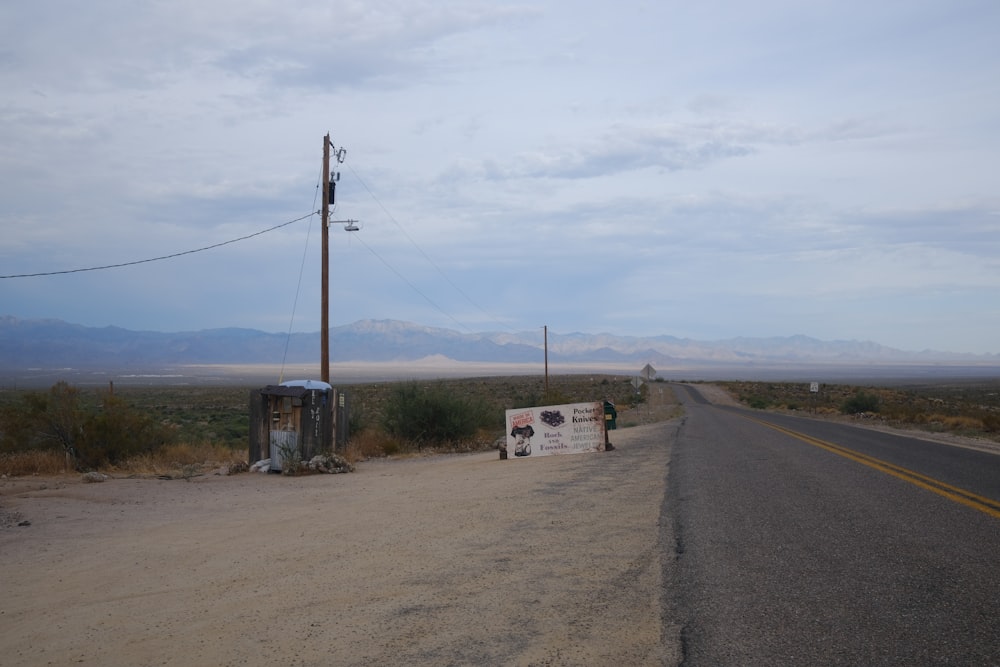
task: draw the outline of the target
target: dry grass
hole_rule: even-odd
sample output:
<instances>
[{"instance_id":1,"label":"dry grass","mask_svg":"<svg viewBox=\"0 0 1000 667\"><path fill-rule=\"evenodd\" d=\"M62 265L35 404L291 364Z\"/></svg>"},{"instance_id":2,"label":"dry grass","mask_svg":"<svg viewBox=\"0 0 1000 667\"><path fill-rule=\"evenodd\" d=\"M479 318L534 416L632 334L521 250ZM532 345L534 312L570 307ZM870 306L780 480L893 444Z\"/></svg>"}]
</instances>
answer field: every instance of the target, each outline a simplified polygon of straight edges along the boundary
<instances>
[{"instance_id":1,"label":"dry grass","mask_svg":"<svg viewBox=\"0 0 1000 667\"><path fill-rule=\"evenodd\" d=\"M677 400L672 388L664 383L654 382L646 386L644 393L645 399L642 403L631 406L618 406L618 428L624 428L665 421L683 416L683 409Z\"/></svg>"},{"instance_id":2,"label":"dry grass","mask_svg":"<svg viewBox=\"0 0 1000 667\"><path fill-rule=\"evenodd\" d=\"M919 429L937 433L947 433L1000 441L1000 380L990 379L979 381L957 381L928 384L897 386L822 385L819 392L812 393L807 383L753 382L735 382L719 383L743 404L753 408L784 411L800 411L821 416L842 416L844 404L860 393L877 397L877 409L852 418L872 420L894 427Z\"/></svg>"},{"instance_id":3,"label":"dry grass","mask_svg":"<svg viewBox=\"0 0 1000 667\"><path fill-rule=\"evenodd\" d=\"M246 460L246 452L214 443L186 444L167 445L153 453L136 456L120 465L110 468L105 472L129 476L154 475L176 477L188 477L212 469ZM0 454L0 474L9 476L56 475L74 471L62 452L50 451L25 451Z\"/></svg>"},{"instance_id":4,"label":"dry grass","mask_svg":"<svg viewBox=\"0 0 1000 667\"><path fill-rule=\"evenodd\" d=\"M344 455L347 460L352 463L368 459L394 455L401 450L400 444L383 431L372 428L367 428L351 436Z\"/></svg>"},{"instance_id":5,"label":"dry grass","mask_svg":"<svg viewBox=\"0 0 1000 667\"><path fill-rule=\"evenodd\" d=\"M7 453L0 453L0 474L9 477L39 475L56 475L72 470L71 466L67 466L66 456L62 452L54 451L34 451Z\"/></svg>"},{"instance_id":6,"label":"dry grass","mask_svg":"<svg viewBox=\"0 0 1000 667\"><path fill-rule=\"evenodd\" d=\"M916 418L916 422L932 428L939 427L949 431L964 432L974 432L984 430L983 420L975 417L960 415L945 415L934 413L932 414L920 415Z\"/></svg>"},{"instance_id":7,"label":"dry grass","mask_svg":"<svg viewBox=\"0 0 1000 667\"><path fill-rule=\"evenodd\" d=\"M404 441L394 437L377 428L368 428L351 436L343 456L352 463L370 459L388 457L413 457L447 453L457 453L483 451L495 448L498 440L502 439L502 432L482 428L472 440L420 446L416 443Z\"/></svg>"},{"instance_id":8,"label":"dry grass","mask_svg":"<svg viewBox=\"0 0 1000 667\"><path fill-rule=\"evenodd\" d=\"M196 444L187 443L166 445L153 453L131 458L126 462L114 468L113 472L135 475L154 475L185 476L237 462L246 462L246 451L236 450L216 443L204 442Z\"/></svg>"}]
</instances>

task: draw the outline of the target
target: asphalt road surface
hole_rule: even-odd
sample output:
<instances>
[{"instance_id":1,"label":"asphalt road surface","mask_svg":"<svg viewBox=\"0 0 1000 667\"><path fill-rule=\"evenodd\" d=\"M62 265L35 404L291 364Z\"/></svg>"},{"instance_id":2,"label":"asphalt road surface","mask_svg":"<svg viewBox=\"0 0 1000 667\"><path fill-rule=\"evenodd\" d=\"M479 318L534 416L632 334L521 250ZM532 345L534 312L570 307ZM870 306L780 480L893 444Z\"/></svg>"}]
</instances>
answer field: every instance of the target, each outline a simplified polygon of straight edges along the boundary
<instances>
[{"instance_id":1,"label":"asphalt road surface","mask_svg":"<svg viewBox=\"0 0 1000 667\"><path fill-rule=\"evenodd\" d=\"M710 405L692 387L674 386L687 411L672 452L663 516L672 524L675 558L664 560L668 611L680 624L683 666L769 665L1000 665L1000 470L1000 456L847 426Z\"/></svg>"}]
</instances>

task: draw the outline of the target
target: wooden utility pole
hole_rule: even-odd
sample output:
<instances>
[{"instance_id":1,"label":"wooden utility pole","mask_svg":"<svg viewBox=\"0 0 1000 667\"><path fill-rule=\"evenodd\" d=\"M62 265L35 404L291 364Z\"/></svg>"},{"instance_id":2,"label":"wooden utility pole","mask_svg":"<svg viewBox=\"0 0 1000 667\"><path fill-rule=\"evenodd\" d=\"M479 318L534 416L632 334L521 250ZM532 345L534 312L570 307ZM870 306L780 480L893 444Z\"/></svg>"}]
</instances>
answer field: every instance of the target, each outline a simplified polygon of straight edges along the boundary
<instances>
[{"instance_id":1,"label":"wooden utility pole","mask_svg":"<svg viewBox=\"0 0 1000 667\"><path fill-rule=\"evenodd\" d=\"M330 379L329 365L330 361L329 344L329 224L330 192L330 154L331 142L329 132L324 136L323 155L322 200L322 240L321 299L321 378L323 382L329 383Z\"/></svg>"},{"instance_id":2,"label":"wooden utility pole","mask_svg":"<svg viewBox=\"0 0 1000 667\"><path fill-rule=\"evenodd\" d=\"M546 396L548 396L549 390L549 379L548 356L547 333L547 325L544 325L544 353L545 375L545 390Z\"/></svg>"}]
</instances>

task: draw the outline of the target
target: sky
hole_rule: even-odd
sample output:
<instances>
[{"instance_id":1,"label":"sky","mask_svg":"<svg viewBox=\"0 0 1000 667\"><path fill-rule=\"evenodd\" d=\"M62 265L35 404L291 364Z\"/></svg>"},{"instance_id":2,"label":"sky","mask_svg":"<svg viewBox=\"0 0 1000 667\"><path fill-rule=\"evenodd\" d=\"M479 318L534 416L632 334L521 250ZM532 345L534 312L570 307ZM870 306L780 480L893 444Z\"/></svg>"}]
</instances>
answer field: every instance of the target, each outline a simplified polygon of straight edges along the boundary
<instances>
[{"instance_id":1,"label":"sky","mask_svg":"<svg viewBox=\"0 0 1000 667\"><path fill-rule=\"evenodd\" d=\"M0 5L0 315L169 332L231 327L303 332L321 329L321 182L324 135L345 152L330 229L330 326L366 319L393 319L468 332L537 330L711 339L803 335L826 340L869 340L903 350L1000 354L1000 2L990 0L549 1L447 0L150 0L38 0ZM345 231L343 220L357 220L358 232Z\"/></svg>"}]
</instances>

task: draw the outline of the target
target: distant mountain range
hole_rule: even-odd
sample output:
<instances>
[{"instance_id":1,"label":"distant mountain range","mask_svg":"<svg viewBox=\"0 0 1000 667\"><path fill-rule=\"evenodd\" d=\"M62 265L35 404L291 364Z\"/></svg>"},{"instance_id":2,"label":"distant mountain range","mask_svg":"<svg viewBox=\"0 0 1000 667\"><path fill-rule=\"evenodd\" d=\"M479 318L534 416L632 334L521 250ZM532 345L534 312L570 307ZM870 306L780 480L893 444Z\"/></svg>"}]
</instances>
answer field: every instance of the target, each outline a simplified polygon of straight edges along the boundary
<instances>
[{"instance_id":1,"label":"distant mountain range","mask_svg":"<svg viewBox=\"0 0 1000 667\"><path fill-rule=\"evenodd\" d=\"M21 320L11 316L0 316L0 368L142 366L181 364L252 364L319 363L320 333L277 334L242 328L227 328L175 333L132 331L117 327L92 328L53 319ZM1000 355L976 355L929 351L909 352L861 341L824 341L804 336L699 341L668 336L638 337L580 333L560 334L548 332L548 357L551 362L566 364L608 363L668 365L714 364L925 364L1000 365ZM465 333L392 320L365 320L331 329L331 362L360 362L413 361L434 356L470 362L537 363L543 356L544 343L542 330L517 333Z\"/></svg>"}]
</instances>

